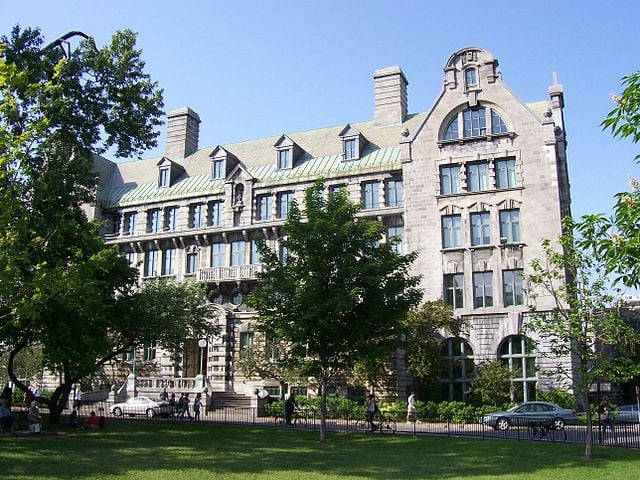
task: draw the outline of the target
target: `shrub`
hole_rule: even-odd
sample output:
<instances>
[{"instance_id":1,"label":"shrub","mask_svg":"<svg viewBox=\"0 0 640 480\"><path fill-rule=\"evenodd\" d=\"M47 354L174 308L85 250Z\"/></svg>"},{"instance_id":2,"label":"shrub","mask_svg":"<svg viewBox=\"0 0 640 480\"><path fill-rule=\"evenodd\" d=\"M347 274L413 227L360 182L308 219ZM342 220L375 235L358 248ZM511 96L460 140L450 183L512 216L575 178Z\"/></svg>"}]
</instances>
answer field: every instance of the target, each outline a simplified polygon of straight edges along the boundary
<instances>
[{"instance_id":1,"label":"shrub","mask_svg":"<svg viewBox=\"0 0 640 480\"><path fill-rule=\"evenodd\" d=\"M537 391L536 398L539 400L548 402L556 404L564 408L570 409L577 410L577 403L575 397L571 393L566 390L562 389L558 389L547 392Z\"/></svg>"}]
</instances>

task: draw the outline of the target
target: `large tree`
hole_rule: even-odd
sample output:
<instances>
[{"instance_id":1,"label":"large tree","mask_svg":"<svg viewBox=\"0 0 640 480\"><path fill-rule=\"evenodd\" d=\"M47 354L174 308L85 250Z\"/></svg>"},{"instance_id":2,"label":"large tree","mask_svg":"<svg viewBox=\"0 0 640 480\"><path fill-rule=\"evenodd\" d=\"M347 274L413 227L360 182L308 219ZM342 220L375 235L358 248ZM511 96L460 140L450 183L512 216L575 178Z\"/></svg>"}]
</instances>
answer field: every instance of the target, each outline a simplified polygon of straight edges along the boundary
<instances>
[{"instance_id":1,"label":"large tree","mask_svg":"<svg viewBox=\"0 0 640 480\"><path fill-rule=\"evenodd\" d=\"M146 285L142 291L135 291L136 276L116 250L106 247L98 236L98 226L89 222L82 207L95 201L96 175L93 171L93 156L113 147L117 156L137 155L155 144L162 113L162 92L144 71L144 63L135 47L135 34L129 31L117 32L108 46L98 48L92 39L76 31L46 46L39 30L15 27L10 36L0 38L0 224L4 225L0 233L0 341L6 344L10 374L19 388L27 388L12 371L13 361L20 352L35 345L41 347L45 366L60 375L61 385L50 398L42 400L49 405L54 421L58 416L73 382L90 373L120 351L127 350L152 337L175 345L177 330L184 336L191 330L209 328L203 320L206 314L193 306L191 300L201 301L204 296L188 287ZM169 307L158 311L157 305Z\"/></svg>"},{"instance_id":2,"label":"large tree","mask_svg":"<svg viewBox=\"0 0 640 480\"><path fill-rule=\"evenodd\" d=\"M586 410L587 430L585 457L591 457L593 444L591 411L589 407L589 394L596 379L607 378L612 381L622 381L637 375L640 366L633 360L640 341L639 332L621 316L620 308L610 291L605 267L593 250L584 248L579 238L574 238L575 226L571 219L565 219L564 227L566 233L560 237L556 249L548 239L542 243L546 258L533 260L531 272L527 279L530 285L531 314L523 329L536 332L541 340L541 347L537 354L548 360L545 374L567 379L573 383L574 392L581 400ZM550 309L537 309L536 302L541 296L551 297L555 305Z\"/></svg>"},{"instance_id":3,"label":"large tree","mask_svg":"<svg viewBox=\"0 0 640 480\"><path fill-rule=\"evenodd\" d=\"M608 273L615 273L616 280L628 287L640 288L640 184L637 178L633 178L630 183L630 191L616 193L612 215L596 214L585 216L578 225L582 235L583 244L593 249L595 254L603 260ZM619 96L613 96L616 105L601 125L606 129L610 129L614 136L621 139L630 139L634 143L640 142L640 70L622 79L623 93ZM640 154L635 157L636 161L640 161Z\"/></svg>"},{"instance_id":4,"label":"large tree","mask_svg":"<svg viewBox=\"0 0 640 480\"><path fill-rule=\"evenodd\" d=\"M259 279L259 287L249 296L249 302L261 316L256 327L269 338L279 338L288 343L293 361L304 374L316 378L321 396L321 417L320 440L326 442L326 388L338 373L351 370L358 361L372 362L386 358L396 349L402 333L401 322L408 310L420 301L421 293L416 287L420 279L409 272L416 254L401 255L394 250L394 242L380 243L385 228L378 222L356 217L360 207L349 200L345 190L325 196L323 183L319 182L306 191L303 210L294 203L284 226L286 237L280 244L280 255L261 242L260 250L265 268Z\"/></svg>"}]
</instances>

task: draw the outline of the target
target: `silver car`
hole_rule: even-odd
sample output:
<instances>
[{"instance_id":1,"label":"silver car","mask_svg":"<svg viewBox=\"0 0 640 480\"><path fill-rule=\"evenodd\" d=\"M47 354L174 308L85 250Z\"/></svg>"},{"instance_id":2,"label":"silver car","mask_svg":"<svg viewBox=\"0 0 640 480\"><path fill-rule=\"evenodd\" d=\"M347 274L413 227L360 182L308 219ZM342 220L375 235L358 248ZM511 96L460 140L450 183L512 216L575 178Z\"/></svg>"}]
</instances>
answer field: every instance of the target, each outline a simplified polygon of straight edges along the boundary
<instances>
[{"instance_id":1,"label":"silver car","mask_svg":"<svg viewBox=\"0 0 640 480\"><path fill-rule=\"evenodd\" d=\"M577 418L575 410L566 409L554 404L546 402L533 401L531 402L523 402L505 411L501 411L489 414L483 415L480 422L499 430L507 430L512 426L527 426L534 423L545 422L549 422L555 429L563 429L567 423L577 423Z\"/></svg>"},{"instance_id":2,"label":"silver car","mask_svg":"<svg viewBox=\"0 0 640 480\"><path fill-rule=\"evenodd\" d=\"M144 396L138 396L129 399L125 402L113 404L110 409L111 413L115 416L130 415L128 416L143 415L152 418L158 415L166 415L169 411L169 407L166 402L156 401Z\"/></svg>"},{"instance_id":3,"label":"silver car","mask_svg":"<svg viewBox=\"0 0 640 480\"><path fill-rule=\"evenodd\" d=\"M632 405L624 405L619 407L617 411L616 421L623 423L640 423L640 419L639 414L638 405L630 404Z\"/></svg>"}]
</instances>

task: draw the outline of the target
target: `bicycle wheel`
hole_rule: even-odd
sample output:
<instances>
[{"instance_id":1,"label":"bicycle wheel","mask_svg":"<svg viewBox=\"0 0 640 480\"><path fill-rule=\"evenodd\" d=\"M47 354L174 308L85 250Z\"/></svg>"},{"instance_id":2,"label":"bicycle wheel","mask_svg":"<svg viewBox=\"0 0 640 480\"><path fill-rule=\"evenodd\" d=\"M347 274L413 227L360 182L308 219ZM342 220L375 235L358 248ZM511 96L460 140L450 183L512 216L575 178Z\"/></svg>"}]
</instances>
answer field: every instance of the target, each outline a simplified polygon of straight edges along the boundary
<instances>
[{"instance_id":1,"label":"bicycle wheel","mask_svg":"<svg viewBox=\"0 0 640 480\"><path fill-rule=\"evenodd\" d=\"M361 432L366 432L368 431L370 426L368 422L365 420L359 420L356 424L356 431Z\"/></svg>"},{"instance_id":2,"label":"bicycle wheel","mask_svg":"<svg viewBox=\"0 0 640 480\"><path fill-rule=\"evenodd\" d=\"M381 429L380 429L382 433L396 433L397 427L396 422L393 420L387 420L385 419L381 424Z\"/></svg>"},{"instance_id":3,"label":"bicycle wheel","mask_svg":"<svg viewBox=\"0 0 640 480\"><path fill-rule=\"evenodd\" d=\"M538 426L534 425L530 425L528 428L528 434L530 439L537 441L541 440L543 436L543 427Z\"/></svg>"},{"instance_id":4,"label":"bicycle wheel","mask_svg":"<svg viewBox=\"0 0 640 480\"><path fill-rule=\"evenodd\" d=\"M275 426L280 427L282 427L284 424L284 420L282 416L275 416L274 419Z\"/></svg>"},{"instance_id":5,"label":"bicycle wheel","mask_svg":"<svg viewBox=\"0 0 640 480\"><path fill-rule=\"evenodd\" d=\"M296 416L293 420L294 427L298 428L302 428L306 429L308 424L307 418L299 416Z\"/></svg>"}]
</instances>

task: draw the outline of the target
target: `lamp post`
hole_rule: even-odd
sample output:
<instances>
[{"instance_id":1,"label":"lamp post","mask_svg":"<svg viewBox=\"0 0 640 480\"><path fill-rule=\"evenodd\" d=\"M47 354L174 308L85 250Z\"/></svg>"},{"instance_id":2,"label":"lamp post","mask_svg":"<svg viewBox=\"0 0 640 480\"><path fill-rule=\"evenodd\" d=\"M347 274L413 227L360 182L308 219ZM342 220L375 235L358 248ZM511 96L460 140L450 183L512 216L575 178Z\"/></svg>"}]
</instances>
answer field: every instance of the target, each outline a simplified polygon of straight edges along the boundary
<instances>
[{"instance_id":1,"label":"lamp post","mask_svg":"<svg viewBox=\"0 0 640 480\"><path fill-rule=\"evenodd\" d=\"M204 350L207 346L207 340L203 338L198 341L198 345L200 348L200 375L203 375L204 365Z\"/></svg>"}]
</instances>

